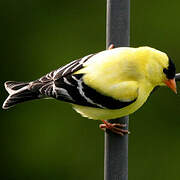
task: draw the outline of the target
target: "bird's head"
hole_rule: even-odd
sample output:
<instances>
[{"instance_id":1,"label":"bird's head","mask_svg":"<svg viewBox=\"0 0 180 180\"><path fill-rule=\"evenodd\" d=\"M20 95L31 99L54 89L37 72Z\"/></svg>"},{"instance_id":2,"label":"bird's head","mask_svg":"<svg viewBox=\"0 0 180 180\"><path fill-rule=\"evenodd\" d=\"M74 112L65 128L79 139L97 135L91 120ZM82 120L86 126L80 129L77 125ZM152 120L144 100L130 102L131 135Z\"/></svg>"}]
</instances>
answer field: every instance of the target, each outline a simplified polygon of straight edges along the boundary
<instances>
[{"instance_id":1,"label":"bird's head","mask_svg":"<svg viewBox=\"0 0 180 180\"><path fill-rule=\"evenodd\" d=\"M158 85L162 86L165 85L169 87L173 92L177 93L176 86L175 78L176 70L175 65L170 57L167 56L166 53L164 53L160 51L153 49L151 49L151 52L149 58L150 59L147 66L148 77L154 84L158 86Z\"/></svg>"},{"instance_id":2,"label":"bird's head","mask_svg":"<svg viewBox=\"0 0 180 180\"><path fill-rule=\"evenodd\" d=\"M176 70L175 65L170 57L169 59L168 57L168 67L165 67L163 70L163 72L165 75L164 83L170 88L177 94L176 84L175 79Z\"/></svg>"}]
</instances>

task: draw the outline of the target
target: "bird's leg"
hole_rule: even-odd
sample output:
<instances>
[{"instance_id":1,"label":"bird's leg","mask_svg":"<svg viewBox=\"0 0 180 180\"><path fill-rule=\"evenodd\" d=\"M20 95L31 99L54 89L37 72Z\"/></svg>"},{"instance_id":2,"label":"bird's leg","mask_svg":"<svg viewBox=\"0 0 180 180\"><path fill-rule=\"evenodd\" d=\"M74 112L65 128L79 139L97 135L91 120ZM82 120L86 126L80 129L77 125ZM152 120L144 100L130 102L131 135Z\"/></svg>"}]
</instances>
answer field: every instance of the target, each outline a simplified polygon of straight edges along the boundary
<instances>
[{"instance_id":1,"label":"bird's leg","mask_svg":"<svg viewBox=\"0 0 180 180\"><path fill-rule=\"evenodd\" d=\"M108 48L108 50L110 50L114 48L115 48L114 44L110 44Z\"/></svg>"},{"instance_id":2,"label":"bird's leg","mask_svg":"<svg viewBox=\"0 0 180 180\"><path fill-rule=\"evenodd\" d=\"M124 134L129 134L128 130L123 129L121 128L128 126L126 124L112 123L110 123L104 120L101 121L105 124L100 124L99 127L103 130L105 131L107 129L111 130L113 132L122 136L126 135Z\"/></svg>"}]
</instances>

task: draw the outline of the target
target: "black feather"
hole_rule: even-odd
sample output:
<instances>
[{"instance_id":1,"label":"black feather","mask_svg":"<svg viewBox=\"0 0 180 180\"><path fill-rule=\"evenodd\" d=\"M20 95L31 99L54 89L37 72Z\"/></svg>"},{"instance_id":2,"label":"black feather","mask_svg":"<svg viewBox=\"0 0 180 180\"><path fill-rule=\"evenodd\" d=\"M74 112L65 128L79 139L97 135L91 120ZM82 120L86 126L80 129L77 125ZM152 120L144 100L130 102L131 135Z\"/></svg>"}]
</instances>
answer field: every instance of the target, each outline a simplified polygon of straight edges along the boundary
<instances>
[{"instance_id":1,"label":"black feather","mask_svg":"<svg viewBox=\"0 0 180 180\"><path fill-rule=\"evenodd\" d=\"M165 73L167 78L170 79L174 79L175 78L176 70L175 65L171 58L169 58L169 64L168 68L164 68L163 71Z\"/></svg>"},{"instance_id":2,"label":"black feather","mask_svg":"<svg viewBox=\"0 0 180 180\"><path fill-rule=\"evenodd\" d=\"M71 84L71 85L66 84L63 79L64 78L61 78L56 81L55 82L55 86L67 90L68 94L67 96L61 96L61 94L60 93L57 99L59 99L68 102L74 103L74 104L86 106L91 107L111 109L119 109L127 106L131 104L137 100L135 99L129 102L125 102L118 100L115 99L109 96L104 95L98 92L94 89L90 87L83 82L83 74L76 74L74 75L69 75L66 77ZM83 95L81 94L79 89L80 89L79 85L76 80L73 79L73 77L77 79L80 83L81 81L81 86L83 93ZM90 101L86 100L89 99Z\"/></svg>"}]
</instances>

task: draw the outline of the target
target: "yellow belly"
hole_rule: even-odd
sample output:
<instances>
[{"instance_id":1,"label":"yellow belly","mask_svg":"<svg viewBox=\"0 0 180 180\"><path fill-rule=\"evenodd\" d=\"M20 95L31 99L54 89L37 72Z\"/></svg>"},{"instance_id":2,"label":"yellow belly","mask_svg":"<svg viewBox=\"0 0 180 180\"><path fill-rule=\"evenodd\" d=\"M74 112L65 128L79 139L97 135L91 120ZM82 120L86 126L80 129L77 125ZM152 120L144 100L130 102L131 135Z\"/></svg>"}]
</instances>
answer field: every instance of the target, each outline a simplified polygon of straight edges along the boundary
<instances>
[{"instance_id":1,"label":"yellow belly","mask_svg":"<svg viewBox=\"0 0 180 180\"><path fill-rule=\"evenodd\" d=\"M95 108L82 106L73 104L74 109L84 117L86 117L90 119L99 120L105 120L119 118L130 114L133 113L141 107L146 101L149 95L153 88L149 88L147 89L140 89L139 91L139 95L137 99L134 103L131 104L126 107L119 109L114 110L106 109Z\"/></svg>"}]
</instances>

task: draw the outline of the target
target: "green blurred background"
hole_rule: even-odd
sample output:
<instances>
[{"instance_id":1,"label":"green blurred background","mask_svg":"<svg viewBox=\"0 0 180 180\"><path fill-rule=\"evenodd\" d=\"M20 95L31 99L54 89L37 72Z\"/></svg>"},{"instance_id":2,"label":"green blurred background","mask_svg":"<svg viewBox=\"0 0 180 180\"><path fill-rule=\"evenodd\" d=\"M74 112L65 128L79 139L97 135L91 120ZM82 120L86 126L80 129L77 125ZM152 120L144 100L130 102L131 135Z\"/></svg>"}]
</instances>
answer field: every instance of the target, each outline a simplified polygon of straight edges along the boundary
<instances>
[{"instance_id":1,"label":"green blurred background","mask_svg":"<svg viewBox=\"0 0 180 180\"><path fill-rule=\"evenodd\" d=\"M0 110L0 179L5 180L50 180L57 180L61 179L76 180L103 180L103 166L104 136L102 131L98 127L99 122L83 118L72 110L70 105L53 100L43 100L25 103L8 110ZM77 1L71 0L42 0L0 0L0 20L1 24L0 33L0 57L1 61L0 71L1 83L0 87L1 94L0 103L2 104L7 94L4 89L3 84L6 80L11 80L24 81L36 79L41 76L54 69L75 59L91 53L97 52L105 49L105 36L106 0L93 0L89 1L81 0ZM171 179L176 180L180 180L180 97L175 95L167 88L160 88L150 97L148 102L136 113L130 116L129 157L129 180L158 180L160 179L167 180ZM131 1L131 46L139 46L146 45L154 47L166 52L173 58L180 72L180 25L179 21L180 17L180 1L156 0L147 1L141 0Z\"/></svg>"}]
</instances>

